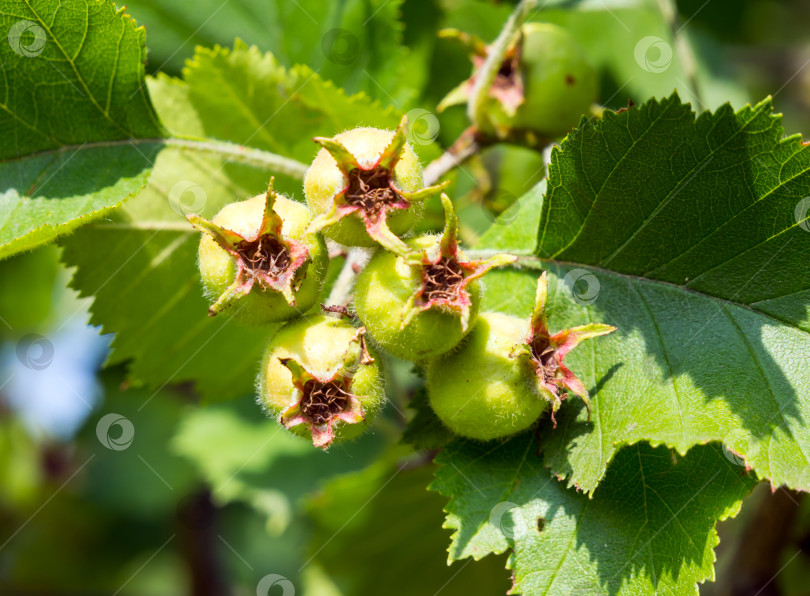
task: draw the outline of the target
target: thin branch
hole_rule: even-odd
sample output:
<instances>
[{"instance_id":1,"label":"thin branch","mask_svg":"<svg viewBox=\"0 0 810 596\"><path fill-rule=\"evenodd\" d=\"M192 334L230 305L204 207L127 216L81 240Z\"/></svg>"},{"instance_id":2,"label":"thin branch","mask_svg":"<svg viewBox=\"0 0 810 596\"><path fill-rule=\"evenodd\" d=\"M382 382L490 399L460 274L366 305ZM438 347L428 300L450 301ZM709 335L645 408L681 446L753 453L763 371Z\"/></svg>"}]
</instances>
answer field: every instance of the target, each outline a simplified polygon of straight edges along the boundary
<instances>
[{"instance_id":1,"label":"thin branch","mask_svg":"<svg viewBox=\"0 0 810 596\"><path fill-rule=\"evenodd\" d=\"M309 166L296 160L263 150L256 149L233 143L216 141L197 141L172 138L165 140L166 145L178 147L183 149L229 156L229 161L235 161L277 173L287 175L294 178L303 179Z\"/></svg>"},{"instance_id":2,"label":"thin branch","mask_svg":"<svg viewBox=\"0 0 810 596\"><path fill-rule=\"evenodd\" d=\"M771 583L784 565L784 555L794 550L799 553L800 548L795 531L795 527L800 511L800 504L805 495L782 487L771 494L767 487L761 487L759 494L753 495L757 507L747 513L747 519L740 535L734 536L733 542L722 541L730 555L718 573L719 579L714 592L720 596L746 596L750 595L771 596L780 593Z\"/></svg>"},{"instance_id":3,"label":"thin branch","mask_svg":"<svg viewBox=\"0 0 810 596\"><path fill-rule=\"evenodd\" d=\"M136 147L140 145L161 145L177 147L185 150L210 153L218 155L228 156L228 160L242 163L265 170L290 176L302 180L309 166L296 160L269 152L233 143L220 141L173 138L162 138L134 139L130 138L115 140L83 143L78 145L64 145L56 148L3 160L0 163L5 163L19 161L25 159L89 149L128 146Z\"/></svg>"},{"instance_id":4,"label":"thin branch","mask_svg":"<svg viewBox=\"0 0 810 596\"><path fill-rule=\"evenodd\" d=\"M490 47L486 58L476 78L467 107L468 117L474 127L479 128L480 122L484 119L486 111L486 105L490 90L503 61L509 45L517 33L520 27L529 15L535 9L538 0L521 0L505 24L499 35Z\"/></svg>"},{"instance_id":5,"label":"thin branch","mask_svg":"<svg viewBox=\"0 0 810 596\"><path fill-rule=\"evenodd\" d=\"M478 134L474 128L471 127L466 129L454 143L451 147L446 150L444 154L429 164L424 171L424 182L426 186L436 185L444 175L451 170L460 165L479 151L482 147Z\"/></svg>"},{"instance_id":6,"label":"thin branch","mask_svg":"<svg viewBox=\"0 0 810 596\"><path fill-rule=\"evenodd\" d=\"M326 306L348 306L357 276L367 264L373 254L374 249L355 247L349 250L344 264L325 303Z\"/></svg>"}]
</instances>

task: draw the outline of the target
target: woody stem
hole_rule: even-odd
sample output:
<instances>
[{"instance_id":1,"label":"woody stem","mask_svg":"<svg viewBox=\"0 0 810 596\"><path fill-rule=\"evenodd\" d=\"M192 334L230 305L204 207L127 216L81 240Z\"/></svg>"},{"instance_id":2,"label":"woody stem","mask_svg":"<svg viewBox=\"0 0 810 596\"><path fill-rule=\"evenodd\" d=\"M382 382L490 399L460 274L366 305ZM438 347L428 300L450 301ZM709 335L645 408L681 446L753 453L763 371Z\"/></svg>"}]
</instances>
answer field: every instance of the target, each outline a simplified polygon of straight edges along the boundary
<instances>
[{"instance_id":1,"label":"woody stem","mask_svg":"<svg viewBox=\"0 0 810 596\"><path fill-rule=\"evenodd\" d=\"M357 276L364 268L374 253L374 249L355 247L349 250L344 264L331 290L326 302L326 306L348 306Z\"/></svg>"}]
</instances>

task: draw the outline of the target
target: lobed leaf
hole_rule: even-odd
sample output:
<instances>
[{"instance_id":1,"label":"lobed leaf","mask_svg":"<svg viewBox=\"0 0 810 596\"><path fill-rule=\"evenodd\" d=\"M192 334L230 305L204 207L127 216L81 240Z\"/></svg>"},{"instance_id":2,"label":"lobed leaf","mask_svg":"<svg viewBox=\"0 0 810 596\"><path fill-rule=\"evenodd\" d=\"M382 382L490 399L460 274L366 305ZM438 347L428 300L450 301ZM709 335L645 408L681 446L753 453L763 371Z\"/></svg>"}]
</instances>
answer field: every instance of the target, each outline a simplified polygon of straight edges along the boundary
<instances>
[{"instance_id":1,"label":"lobed leaf","mask_svg":"<svg viewBox=\"0 0 810 596\"><path fill-rule=\"evenodd\" d=\"M622 449L592 499L566 488L544 469L535 434L529 433L499 443L482 443L459 440L449 445L436 459L439 468L431 488L448 497L446 528L454 529L449 561L470 557L477 560L491 553L500 554L511 548L509 567L514 571L514 587L510 593L529 595L572 595L697 594L697 584L713 578L714 548L718 543L715 523L738 513L742 499L757 482L725 458L721 449L715 445L696 447L681 459L662 447L654 448L644 444Z\"/></svg>"},{"instance_id":2,"label":"lobed leaf","mask_svg":"<svg viewBox=\"0 0 810 596\"><path fill-rule=\"evenodd\" d=\"M569 483L592 493L619 446L644 441L673 446L682 454L694 445L719 440L772 484L810 490L810 427L810 367L805 366L810 347L809 199L810 191L810 150L797 136L787 138L768 101L734 112L729 106L697 116L674 96L583 124L553 153L547 192L542 208L537 261L523 263L552 271L552 329L599 321L617 326L620 331L571 354L571 365L595 392L591 421L574 403L565 406L558 417L559 427L547 437L546 457L554 473L569 478ZM536 273L496 272L488 279L487 307L526 317L531 309Z\"/></svg>"},{"instance_id":3,"label":"lobed leaf","mask_svg":"<svg viewBox=\"0 0 810 596\"><path fill-rule=\"evenodd\" d=\"M28 2L1 0L0 5L0 29L8 34L8 43L0 44L0 132L4 138L0 153L0 258L43 244L113 210L144 186L164 133L150 102L144 81L144 30L111 2L96 0L32 0Z\"/></svg>"}]
</instances>

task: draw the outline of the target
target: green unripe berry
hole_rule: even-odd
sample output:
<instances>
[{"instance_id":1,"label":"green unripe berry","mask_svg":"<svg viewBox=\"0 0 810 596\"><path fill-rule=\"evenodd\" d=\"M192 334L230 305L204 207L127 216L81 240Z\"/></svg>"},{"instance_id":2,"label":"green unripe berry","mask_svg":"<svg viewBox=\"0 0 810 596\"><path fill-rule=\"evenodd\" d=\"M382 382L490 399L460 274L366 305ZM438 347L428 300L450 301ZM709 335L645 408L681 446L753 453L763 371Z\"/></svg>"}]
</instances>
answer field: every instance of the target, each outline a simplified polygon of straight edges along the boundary
<instances>
[{"instance_id":1,"label":"green unripe berry","mask_svg":"<svg viewBox=\"0 0 810 596\"><path fill-rule=\"evenodd\" d=\"M327 250L321 236L307 232L311 217L306 206L274 193L272 208L277 233L260 230L264 222L268 198L265 194L226 205L210 222L197 218L190 218L196 226L204 230L198 249L198 264L206 296L214 304L209 314L215 314L225 309L243 322L250 324L261 324L288 320L299 316L317 304L323 278L328 264Z\"/></svg>"},{"instance_id":2,"label":"green unripe berry","mask_svg":"<svg viewBox=\"0 0 810 596\"><path fill-rule=\"evenodd\" d=\"M403 117L399 127L394 131L366 127L349 130L331 138L315 138L323 146L305 175L304 190L307 202L315 217L312 226L313 231L320 231L338 243L350 246L373 246L380 244L391 251L402 252L406 250L398 235L407 232L421 216L423 199L441 190L442 186L425 188L420 164L416 155L406 139L407 118Z\"/></svg>"},{"instance_id":3,"label":"green unripe berry","mask_svg":"<svg viewBox=\"0 0 810 596\"><path fill-rule=\"evenodd\" d=\"M554 136L564 134L577 124L582 115L588 112L598 93L598 79L595 71L588 61L576 40L567 30L549 23L528 23L521 27L522 40L518 60L524 88L524 102L519 105L514 116L507 119L507 125L514 129L530 129Z\"/></svg>"},{"instance_id":4,"label":"green unripe berry","mask_svg":"<svg viewBox=\"0 0 810 596\"><path fill-rule=\"evenodd\" d=\"M441 198L445 213L445 228L443 234L412 239L406 242L408 255L400 256L383 251L374 256L358 278L355 288L355 306L357 313L376 341L392 354L404 359L419 361L443 354L457 345L470 329L478 313L481 295L478 279L493 267L513 262L515 258L509 255L497 255L483 261L469 261L459 249L457 243L458 220L449 197L442 193Z\"/></svg>"},{"instance_id":5,"label":"green unripe berry","mask_svg":"<svg viewBox=\"0 0 810 596\"><path fill-rule=\"evenodd\" d=\"M364 329L355 329L347 320L319 315L313 315L286 324L270 341L262 358L258 382L258 402L269 414L296 435L309 439L318 447L327 448L332 442L354 438L363 433L384 402L385 396L381 364L366 347L363 337Z\"/></svg>"},{"instance_id":6,"label":"green unripe berry","mask_svg":"<svg viewBox=\"0 0 810 596\"><path fill-rule=\"evenodd\" d=\"M523 25L506 53L486 99L483 121L478 123L479 131L500 138L511 138L545 144L544 139L564 134L577 124L581 116L588 113L597 96L599 84L597 74L574 37L566 30L554 24L531 22ZM468 102L481 67L490 50L479 38L453 30L445 30L442 35L462 41L472 54L475 72L472 77L448 94L437 107L440 112L447 106Z\"/></svg>"},{"instance_id":7,"label":"green unripe berry","mask_svg":"<svg viewBox=\"0 0 810 596\"><path fill-rule=\"evenodd\" d=\"M498 313L481 313L475 326L459 349L431 362L427 370L427 382L430 404L441 421L456 434L473 439L486 440L512 435L531 426L549 406L549 402L538 394L533 377L525 364L512 355L515 346L524 341L529 334L529 324L527 320Z\"/></svg>"},{"instance_id":8,"label":"green unripe berry","mask_svg":"<svg viewBox=\"0 0 810 596\"><path fill-rule=\"evenodd\" d=\"M423 283L423 266L408 264L407 258L388 252L381 252L375 255L356 281L354 305L357 313L375 341L391 354L405 360L420 361L445 353L455 347L469 330L470 324L464 325L458 312L438 307L419 311L403 326L410 301ZM479 281L474 281L465 287L469 295L469 321L474 321L478 313L481 297ZM420 252L427 250L437 243L439 236L427 236L405 241L409 247Z\"/></svg>"},{"instance_id":9,"label":"green unripe berry","mask_svg":"<svg viewBox=\"0 0 810 596\"><path fill-rule=\"evenodd\" d=\"M458 350L430 363L427 373L427 386L430 403L440 420L457 434L474 439L487 440L508 436L526 429L551 405L551 419L556 426L555 414L570 391L582 398L590 414L590 397L583 384L564 363L565 356L582 341L611 333L616 329L609 325L593 323L562 330L553 334L549 332L546 311L548 288L547 275L544 271L538 280L535 308L529 321L497 313L482 313L475 327Z\"/></svg>"}]
</instances>

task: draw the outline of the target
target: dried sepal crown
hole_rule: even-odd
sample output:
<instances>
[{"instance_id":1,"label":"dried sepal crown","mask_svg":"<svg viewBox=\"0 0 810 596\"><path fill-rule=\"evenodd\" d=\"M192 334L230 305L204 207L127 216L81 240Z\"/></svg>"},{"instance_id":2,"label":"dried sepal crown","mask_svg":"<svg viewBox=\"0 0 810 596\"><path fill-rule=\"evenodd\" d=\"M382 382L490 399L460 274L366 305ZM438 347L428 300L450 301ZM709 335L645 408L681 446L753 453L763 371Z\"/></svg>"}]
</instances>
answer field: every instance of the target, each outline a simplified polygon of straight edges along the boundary
<instances>
[{"instance_id":1,"label":"dried sepal crown","mask_svg":"<svg viewBox=\"0 0 810 596\"><path fill-rule=\"evenodd\" d=\"M252 236L244 236L197 215L187 215L187 219L195 228L208 235L231 256L237 268L235 280L217 299L209 309L209 316L213 316L232 305L258 285L261 291L273 291L281 293L290 306L295 306L296 302L294 285L296 273L309 257L309 251L303 242L282 235L283 221L273 208L278 196L273 187L274 179L271 178L265 196L263 215L256 234Z\"/></svg>"},{"instance_id":2,"label":"dried sepal crown","mask_svg":"<svg viewBox=\"0 0 810 596\"><path fill-rule=\"evenodd\" d=\"M514 116L519 106L525 101L523 76L520 67L520 62L523 33L520 29L506 51L500 68L490 88L489 95L499 101L508 115ZM474 74L451 91L437 106L437 111L441 112L448 107L467 102L470 96L479 72L489 52L489 48L485 42L476 36L454 29L445 29L440 32L441 37L455 40L461 44L467 51L474 66Z\"/></svg>"},{"instance_id":3,"label":"dried sepal crown","mask_svg":"<svg viewBox=\"0 0 810 596\"><path fill-rule=\"evenodd\" d=\"M331 209L315 218L310 225L310 231L316 232L336 223L345 217L353 216L362 219L369 236L385 248L398 254L406 254L409 247L388 227L387 218L391 212L408 209L413 202L422 201L436 194L446 187L449 182L408 192L396 185L394 170L406 147L408 118L404 115L389 143L371 165L365 166L336 138L318 137L314 139L333 157L344 178L345 185L333 198Z\"/></svg>"},{"instance_id":4,"label":"dried sepal crown","mask_svg":"<svg viewBox=\"0 0 810 596\"><path fill-rule=\"evenodd\" d=\"M352 381L359 367L368 365L374 362L366 347L364 336L365 329L360 327L351 341L340 366L333 373L321 374L310 372L293 358L283 358L279 360L290 372L295 390L293 400L280 416L280 423L288 429L302 424L309 425L314 446L325 449L331 444L335 437L334 425L338 422L349 424L356 424L364 421L366 415L361 403L362 396L352 394Z\"/></svg>"},{"instance_id":5,"label":"dried sepal crown","mask_svg":"<svg viewBox=\"0 0 810 596\"><path fill-rule=\"evenodd\" d=\"M420 312L434 308L456 312L461 318L462 330L466 332L470 322L471 296L468 287L471 283L480 278L491 269L512 263L517 259L513 255L503 254L495 255L485 260L470 261L465 258L458 248L458 219L450 199L446 194L442 194L441 199L445 216L445 226L442 234L435 246L424 251L411 252L406 258L408 263L421 268L422 283L406 303L403 310L402 329Z\"/></svg>"},{"instance_id":6,"label":"dried sepal crown","mask_svg":"<svg viewBox=\"0 0 810 596\"><path fill-rule=\"evenodd\" d=\"M614 332L616 328L607 324L592 323L562 330L552 335L549 330L546 309L548 290L547 272L543 272L538 280L535 304L531 319L531 332L525 342L515 347L512 353L513 357L524 358L529 362L536 377L538 392L552 404L552 419L556 425L555 414L569 391L577 395L584 401L590 418L591 407L589 393L579 379L564 363L565 355L583 341Z\"/></svg>"}]
</instances>

